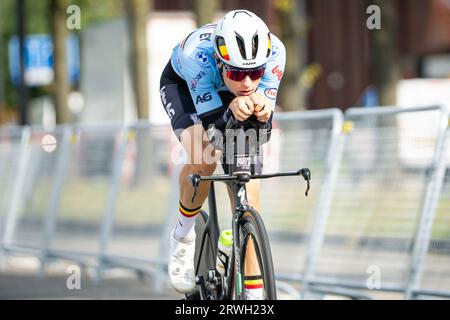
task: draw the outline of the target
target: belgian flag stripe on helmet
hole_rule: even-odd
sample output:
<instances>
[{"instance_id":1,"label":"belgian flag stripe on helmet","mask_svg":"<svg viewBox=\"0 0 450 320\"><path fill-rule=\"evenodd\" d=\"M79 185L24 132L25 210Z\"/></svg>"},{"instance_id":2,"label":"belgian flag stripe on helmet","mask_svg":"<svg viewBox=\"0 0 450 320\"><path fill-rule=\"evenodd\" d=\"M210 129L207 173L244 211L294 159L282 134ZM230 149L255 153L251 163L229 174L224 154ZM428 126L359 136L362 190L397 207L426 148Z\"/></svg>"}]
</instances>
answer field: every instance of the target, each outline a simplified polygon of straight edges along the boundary
<instances>
[{"instance_id":1,"label":"belgian flag stripe on helmet","mask_svg":"<svg viewBox=\"0 0 450 320\"><path fill-rule=\"evenodd\" d=\"M226 59L224 60L228 61L230 60L229 56L228 51L225 45L223 45L219 47L219 51L223 59Z\"/></svg>"}]
</instances>

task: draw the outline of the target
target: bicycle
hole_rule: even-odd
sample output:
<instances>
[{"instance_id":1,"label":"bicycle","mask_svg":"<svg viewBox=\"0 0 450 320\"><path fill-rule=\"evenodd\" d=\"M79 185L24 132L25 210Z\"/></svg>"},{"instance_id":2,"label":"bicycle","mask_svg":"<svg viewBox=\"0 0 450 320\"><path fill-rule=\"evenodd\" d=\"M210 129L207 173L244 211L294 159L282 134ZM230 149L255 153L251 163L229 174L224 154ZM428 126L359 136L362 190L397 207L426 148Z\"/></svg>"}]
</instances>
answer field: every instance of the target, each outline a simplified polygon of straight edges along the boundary
<instances>
[{"instance_id":1,"label":"bicycle","mask_svg":"<svg viewBox=\"0 0 450 320\"><path fill-rule=\"evenodd\" d=\"M208 197L209 209L209 214L202 209L196 220L196 237L195 259L196 291L185 295L186 300L200 299L205 300L218 300L245 299L243 287L245 256L250 238L253 243L263 282L265 300L276 300L276 288L273 264L268 236L262 219L258 212L247 203L246 183L253 179L264 179L287 176L303 176L307 183L306 197L310 188L311 173L307 167L297 171L254 175L255 161L259 156L260 147L257 148L257 152L252 153L249 147L243 153L237 152L237 148L233 146L232 162L229 166L229 174L205 176L201 176L197 174L192 174L187 177L192 183L194 190L193 200L196 195L197 189L201 181L210 181L211 185ZM232 217L232 229L233 239L231 253L225 264L225 273L223 277L216 269L216 260L220 230L218 222L214 183L217 181L231 183L234 199L234 211ZM253 118L243 122L238 122L232 115L225 128L244 131L248 127L260 130L261 123ZM256 145L259 146L259 135L256 135Z\"/></svg>"}]
</instances>

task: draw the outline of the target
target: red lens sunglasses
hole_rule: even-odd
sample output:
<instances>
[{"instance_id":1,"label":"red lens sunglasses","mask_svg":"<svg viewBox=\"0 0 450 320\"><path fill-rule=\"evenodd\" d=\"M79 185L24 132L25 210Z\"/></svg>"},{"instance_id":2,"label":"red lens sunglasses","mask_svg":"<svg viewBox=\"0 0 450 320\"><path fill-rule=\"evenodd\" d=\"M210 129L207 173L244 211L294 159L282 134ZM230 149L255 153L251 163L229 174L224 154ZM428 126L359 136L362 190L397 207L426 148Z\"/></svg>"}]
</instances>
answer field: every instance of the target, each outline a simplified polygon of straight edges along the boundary
<instances>
[{"instance_id":1,"label":"red lens sunglasses","mask_svg":"<svg viewBox=\"0 0 450 320\"><path fill-rule=\"evenodd\" d=\"M225 70L226 72L226 76L230 79L234 81L242 81L248 75L253 81L259 79L264 75L265 71L265 65L252 69L241 69L224 65Z\"/></svg>"}]
</instances>

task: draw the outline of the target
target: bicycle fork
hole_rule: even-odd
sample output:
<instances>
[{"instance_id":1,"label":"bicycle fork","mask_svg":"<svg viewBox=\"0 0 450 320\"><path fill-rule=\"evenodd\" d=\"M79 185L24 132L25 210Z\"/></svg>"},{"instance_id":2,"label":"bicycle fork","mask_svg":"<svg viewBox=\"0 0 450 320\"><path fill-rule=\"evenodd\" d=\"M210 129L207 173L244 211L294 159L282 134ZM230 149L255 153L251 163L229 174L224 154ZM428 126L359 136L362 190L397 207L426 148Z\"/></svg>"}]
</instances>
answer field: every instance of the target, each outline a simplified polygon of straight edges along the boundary
<instances>
[{"instance_id":1,"label":"bicycle fork","mask_svg":"<svg viewBox=\"0 0 450 320\"><path fill-rule=\"evenodd\" d=\"M247 200L247 195L245 185L242 181L237 183L233 183L234 193L237 197L234 199L236 211L233 215L232 226L233 242L232 255L231 259L228 259L227 272L228 277L224 278L227 280L224 286L224 295L231 299L232 294L233 280L235 283L236 296L241 300L243 292L242 283L241 259L240 245L241 241L239 231L239 222L243 215L250 209ZM232 276L234 271L235 277Z\"/></svg>"}]
</instances>

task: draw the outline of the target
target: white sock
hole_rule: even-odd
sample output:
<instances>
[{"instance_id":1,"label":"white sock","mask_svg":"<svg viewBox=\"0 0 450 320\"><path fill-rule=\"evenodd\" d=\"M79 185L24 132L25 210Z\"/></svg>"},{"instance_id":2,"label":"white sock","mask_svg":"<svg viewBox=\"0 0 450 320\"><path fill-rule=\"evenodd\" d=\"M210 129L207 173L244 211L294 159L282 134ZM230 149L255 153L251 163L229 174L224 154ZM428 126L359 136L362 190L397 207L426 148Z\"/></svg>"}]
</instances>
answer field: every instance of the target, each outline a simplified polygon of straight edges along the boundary
<instances>
[{"instance_id":1,"label":"white sock","mask_svg":"<svg viewBox=\"0 0 450 320\"><path fill-rule=\"evenodd\" d=\"M188 209L181 204L181 201L179 204L179 214L177 218L177 223L175 227L174 233L175 237L179 242L186 238L193 238L195 230L195 225L196 217L201 208L201 207L194 209Z\"/></svg>"},{"instance_id":2,"label":"white sock","mask_svg":"<svg viewBox=\"0 0 450 320\"><path fill-rule=\"evenodd\" d=\"M264 300L264 292L263 281L261 277L262 276L249 276L244 278L244 291L246 300Z\"/></svg>"}]
</instances>

